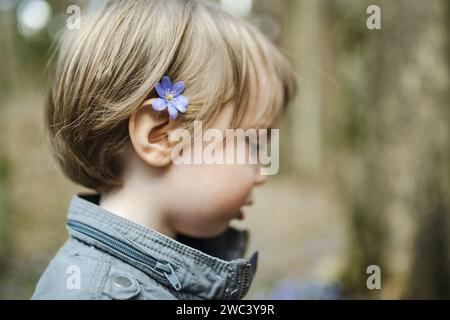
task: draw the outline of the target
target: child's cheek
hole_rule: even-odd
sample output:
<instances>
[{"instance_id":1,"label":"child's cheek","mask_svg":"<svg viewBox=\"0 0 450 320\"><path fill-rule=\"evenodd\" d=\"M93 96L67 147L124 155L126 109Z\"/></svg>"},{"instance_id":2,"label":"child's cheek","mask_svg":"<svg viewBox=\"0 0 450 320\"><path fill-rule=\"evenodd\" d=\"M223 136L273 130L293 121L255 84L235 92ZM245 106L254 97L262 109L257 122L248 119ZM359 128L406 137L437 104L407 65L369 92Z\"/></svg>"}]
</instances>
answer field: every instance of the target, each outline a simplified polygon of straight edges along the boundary
<instances>
[{"instance_id":1,"label":"child's cheek","mask_svg":"<svg viewBox=\"0 0 450 320\"><path fill-rule=\"evenodd\" d=\"M174 188L178 189L177 193L178 195L176 203L170 204L175 206L174 210L192 218L207 220L214 219L221 220L232 219L241 206L245 203L249 196L253 185L254 169L247 165L196 165L177 168L181 170L174 180Z\"/></svg>"},{"instance_id":2,"label":"child's cheek","mask_svg":"<svg viewBox=\"0 0 450 320\"><path fill-rule=\"evenodd\" d=\"M232 210L237 210L243 205L248 198L253 186L254 169L246 165L232 165L226 166L220 174L221 183L219 183L220 193L224 202L224 206L225 206Z\"/></svg>"}]
</instances>

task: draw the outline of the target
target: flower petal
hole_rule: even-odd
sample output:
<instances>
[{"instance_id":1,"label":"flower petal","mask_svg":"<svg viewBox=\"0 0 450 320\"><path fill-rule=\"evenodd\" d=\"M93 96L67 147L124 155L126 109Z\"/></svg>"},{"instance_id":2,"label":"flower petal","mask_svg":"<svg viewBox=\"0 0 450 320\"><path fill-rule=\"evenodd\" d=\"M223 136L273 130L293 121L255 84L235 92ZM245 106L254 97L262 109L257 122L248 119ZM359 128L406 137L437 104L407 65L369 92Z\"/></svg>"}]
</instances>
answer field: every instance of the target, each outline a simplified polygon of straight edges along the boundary
<instances>
[{"instance_id":1,"label":"flower petal","mask_svg":"<svg viewBox=\"0 0 450 320\"><path fill-rule=\"evenodd\" d=\"M159 111L161 111L165 109L168 104L166 100L160 98L156 98L152 103L152 106L154 110Z\"/></svg>"},{"instance_id":2,"label":"flower petal","mask_svg":"<svg viewBox=\"0 0 450 320\"><path fill-rule=\"evenodd\" d=\"M166 91L160 83L157 83L155 86L155 88L158 94L161 98L165 97L166 93Z\"/></svg>"},{"instance_id":3,"label":"flower petal","mask_svg":"<svg viewBox=\"0 0 450 320\"><path fill-rule=\"evenodd\" d=\"M170 119L174 120L174 118L175 120L178 114L178 110L174 107L172 103L170 102L168 105L168 110Z\"/></svg>"},{"instance_id":4,"label":"flower petal","mask_svg":"<svg viewBox=\"0 0 450 320\"><path fill-rule=\"evenodd\" d=\"M176 96L180 95L183 91L185 89L185 85L183 81L176 82L178 83L173 84L172 91L173 95Z\"/></svg>"},{"instance_id":5,"label":"flower petal","mask_svg":"<svg viewBox=\"0 0 450 320\"><path fill-rule=\"evenodd\" d=\"M178 110L179 111L183 113L186 112L187 106L189 102L187 98L185 96L181 95L175 97L171 102Z\"/></svg>"},{"instance_id":6,"label":"flower petal","mask_svg":"<svg viewBox=\"0 0 450 320\"><path fill-rule=\"evenodd\" d=\"M169 77L168 76L164 76L161 83L164 90L165 90L164 94L168 93L167 92L167 91L171 91L172 90L172 86L173 86L171 81Z\"/></svg>"}]
</instances>

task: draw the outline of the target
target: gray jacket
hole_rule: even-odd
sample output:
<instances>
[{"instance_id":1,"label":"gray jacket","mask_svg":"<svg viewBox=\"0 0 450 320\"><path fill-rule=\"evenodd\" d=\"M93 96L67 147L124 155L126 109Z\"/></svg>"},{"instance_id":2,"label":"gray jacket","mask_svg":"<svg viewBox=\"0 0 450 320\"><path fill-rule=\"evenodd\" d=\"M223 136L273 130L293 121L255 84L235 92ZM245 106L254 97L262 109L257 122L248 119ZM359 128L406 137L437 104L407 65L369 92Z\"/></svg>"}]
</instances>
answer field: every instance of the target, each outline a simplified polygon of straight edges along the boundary
<instances>
[{"instance_id":1,"label":"gray jacket","mask_svg":"<svg viewBox=\"0 0 450 320\"><path fill-rule=\"evenodd\" d=\"M69 238L51 261L37 284L32 299L240 299L244 297L250 286L256 271L258 253L254 252L249 259L241 259L246 248L248 237L247 231L239 231L230 227L223 235L208 239L197 239L181 236L175 240L143 226L132 222L105 210L99 206L99 194L82 194L73 196L68 212L68 225Z\"/></svg>"}]
</instances>

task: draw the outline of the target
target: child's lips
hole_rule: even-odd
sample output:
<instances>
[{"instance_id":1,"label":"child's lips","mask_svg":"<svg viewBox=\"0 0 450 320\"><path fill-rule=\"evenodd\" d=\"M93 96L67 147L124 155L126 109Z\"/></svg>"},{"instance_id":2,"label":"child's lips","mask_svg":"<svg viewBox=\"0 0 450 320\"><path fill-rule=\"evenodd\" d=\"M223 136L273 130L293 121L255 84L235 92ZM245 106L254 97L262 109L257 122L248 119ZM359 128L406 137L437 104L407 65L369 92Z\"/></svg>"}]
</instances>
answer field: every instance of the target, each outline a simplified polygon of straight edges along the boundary
<instances>
[{"instance_id":1,"label":"child's lips","mask_svg":"<svg viewBox=\"0 0 450 320\"><path fill-rule=\"evenodd\" d=\"M238 210L236 218L239 220L243 220L245 217L245 215L243 210L242 208ZM251 200L247 202L242 206L251 206L253 203L253 201Z\"/></svg>"}]
</instances>

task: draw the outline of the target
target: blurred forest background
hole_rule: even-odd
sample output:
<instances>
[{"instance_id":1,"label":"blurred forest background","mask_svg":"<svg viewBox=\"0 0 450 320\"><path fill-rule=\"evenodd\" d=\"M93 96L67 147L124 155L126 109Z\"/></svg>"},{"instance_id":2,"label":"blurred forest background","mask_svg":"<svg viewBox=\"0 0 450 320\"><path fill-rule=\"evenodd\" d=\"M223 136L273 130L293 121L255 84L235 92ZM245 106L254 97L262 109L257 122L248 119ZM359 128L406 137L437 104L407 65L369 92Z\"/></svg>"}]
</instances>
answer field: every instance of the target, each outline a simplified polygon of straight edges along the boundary
<instances>
[{"instance_id":1,"label":"blurred forest background","mask_svg":"<svg viewBox=\"0 0 450 320\"><path fill-rule=\"evenodd\" d=\"M248 209L247 220L236 225L252 229L250 249L260 249L259 270L247 298L303 299L342 298L392 299L413 298L450 298L450 4L449 0L221 0L217 0L225 9L254 23L283 50L292 62L300 81L298 98L291 106L280 132L281 141L280 172L255 192L255 206ZM67 6L75 4L81 6L81 14L90 7L100 4L102 0L0 0L0 299L29 299L38 278L67 235L64 227L68 203L73 193L83 191L63 176L49 152L44 129L44 106L47 81L46 66L52 42L58 31L65 27ZM366 8L372 4L381 7L381 30L368 30ZM369 290L366 285L369 265L379 265L381 272L381 290Z\"/></svg>"}]
</instances>

